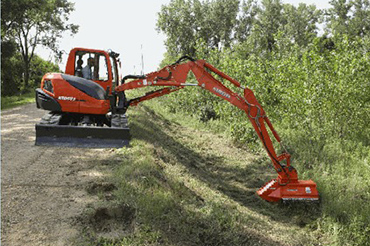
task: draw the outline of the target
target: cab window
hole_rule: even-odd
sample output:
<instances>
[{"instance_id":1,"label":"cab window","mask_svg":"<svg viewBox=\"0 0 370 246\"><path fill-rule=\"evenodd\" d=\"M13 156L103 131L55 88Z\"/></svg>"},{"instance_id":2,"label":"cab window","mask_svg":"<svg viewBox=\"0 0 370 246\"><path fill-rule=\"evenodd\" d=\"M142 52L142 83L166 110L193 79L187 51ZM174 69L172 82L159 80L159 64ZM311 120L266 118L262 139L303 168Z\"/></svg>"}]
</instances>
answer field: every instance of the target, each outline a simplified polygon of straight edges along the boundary
<instances>
[{"instance_id":1,"label":"cab window","mask_svg":"<svg viewBox=\"0 0 370 246\"><path fill-rule=\"evenodd\" d=\"M101 53L85 52L80 51L82 52L76 52L75 76L83 77L83 78L91 80L106 81L108 81L109 77L108 69L107 60L104 54Z\"/></svg>"},{"instance_id":2,"label":"cab window","mask_svg":"<svg viewBox=\"0 0 370 246\"><path fill-rule=\"evenodd\" d=\"M101 81L107 81L109 79L108 68L106 57L103 55L98 55L97 63L98 65L99 66L95 67L96 77Z\"/></svg>"},{"instance_id":3,"label":"cab window","mask_svg":"<svg viewBox=\"0 0 370 246\"><path fill-rule=\"evenodd\" d=\"M113 85L111 86L116 87L114 86L118 84L117 69L116 63L114 59L111 56L110 59L112 66L112 71L113 79L112 77Z\"/></svg>"}]
</instances>

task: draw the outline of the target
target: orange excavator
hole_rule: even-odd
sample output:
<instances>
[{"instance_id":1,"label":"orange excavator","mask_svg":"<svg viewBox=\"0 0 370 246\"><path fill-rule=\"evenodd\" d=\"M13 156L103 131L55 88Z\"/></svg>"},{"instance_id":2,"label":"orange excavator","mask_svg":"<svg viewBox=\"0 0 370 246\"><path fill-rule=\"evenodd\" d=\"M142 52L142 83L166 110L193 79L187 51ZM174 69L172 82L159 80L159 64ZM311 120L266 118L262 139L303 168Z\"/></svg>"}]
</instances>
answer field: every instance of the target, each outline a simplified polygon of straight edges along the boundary
<instances>
[{"instance_id":1,"label":"orange excavator","mask_svg":"<svg viewBox=\"0 0 370 246\"><path fill-rule=\"evenodd\" d=\"M66 74L56 73L45 74L41 82L41 88L36 89L36 101L37 107L50 111L36 126L36 145L53 145L85 147L121 147L128 144L130 138L128 125L125 113L130 106L135 106L141 102L168 94L190 86L198 86L229 102L245 112L267 152L278 175L258 190L257 194L265 200L272 202L292 200L302 200L315 201L319 199L316 183L311 180L299 180L296 169L290 164L290 154L286 151L277 156L267 128L268 126L277 142L281 145L281 140L262 107L250 89L242 86L239 82L212 66L204 60L196 60L187 56L181 57L178 61L155 72L144 75L128 75L119 80L118 72L119 64L118 54L112 51L95 50L82 48L75 48L70 53L66 67ZM127 99L125 91L133 89L160 85L160 90L155 90L133 99ZM220 80L216 79L214 75L226 80L243 91L243 95L236 93L224 85ZM196 84L187 83L187 77L191 70L197 80Z\"/></svg>"}]
</instances>

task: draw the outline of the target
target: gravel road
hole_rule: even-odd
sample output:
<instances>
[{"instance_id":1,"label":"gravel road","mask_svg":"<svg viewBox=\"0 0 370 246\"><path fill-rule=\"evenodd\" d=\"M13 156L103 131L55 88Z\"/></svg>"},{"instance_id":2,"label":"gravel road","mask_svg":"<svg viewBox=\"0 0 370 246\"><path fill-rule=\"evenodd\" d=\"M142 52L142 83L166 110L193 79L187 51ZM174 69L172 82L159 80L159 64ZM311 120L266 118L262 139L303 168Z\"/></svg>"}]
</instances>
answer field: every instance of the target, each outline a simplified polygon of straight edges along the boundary
<instances>
[{"instance_id":1,"label":"gravel road","mask_svg":"<svg viewBox=\"0 0 370 246\"><path fill-rule=\"evenodd\" d=\"M35 125L46 111L37 109L33 103L1 112L1 220L2 224L1 233L1 241L3 246L32 245L74 245L76 238L82 236L75 221L81 215L88 205L97 201L98 197L87 192L87 188L93 183L104 179L107 174L102 167L114 155L112 150L106 149L84 149L53 147L35 146Z\"/></svg>"}]
</instances>

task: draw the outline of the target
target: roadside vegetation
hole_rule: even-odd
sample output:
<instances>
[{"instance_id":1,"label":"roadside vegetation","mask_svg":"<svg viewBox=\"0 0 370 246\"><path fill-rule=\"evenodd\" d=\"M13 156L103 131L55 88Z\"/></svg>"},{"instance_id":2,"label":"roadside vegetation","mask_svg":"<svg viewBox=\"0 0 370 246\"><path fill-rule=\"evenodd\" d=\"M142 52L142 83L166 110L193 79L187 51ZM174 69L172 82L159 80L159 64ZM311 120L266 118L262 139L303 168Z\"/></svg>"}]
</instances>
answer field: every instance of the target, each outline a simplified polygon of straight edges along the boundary
<instances>
[{"instance_id":1,"label":"roadside vegetation","mask_svg":"<svg viewBox=\"0 0 370 246\"><path fill-rule=\"evenodd\" d=\"M369 233L366 202L368 192L360 189L356 182L366 182L369 174L364 171L360 174L361 156L360 150L366 156L369 152L365 147L345 153L340 142L330 151L342 151L342 161L333 157L337 153L323 151L320 168L327 168L333 162L338 167L337 171L314 171L315 160L310 165L304 160L311 155L305 152L294 151L295 158L294 163L298 170L302 179L312 178L318 183L321 199L320 203L305 203L275 204L264 201L254 192L267 181L277 176L269 159L258 142L245 144L235 139L227 130L229 126L218 119L204 122L190 113L175 112L165 105L171 101L166 96L158 100L147 102L128 111L132 136L131 147L115 150L117 162L112 163L112 170L107 179L115 188L111 196L100 195L103 207L124 207L122 216L116 223L124 225L120 232L112 235L113 226L101 227L86 231L84 245L255 245L368 245ZM349 178L340 180L348 163L355 170L348 172ZM128 97L135 97L141 93L131 92ZM306 141L302 139L296 145L302 144Z\"/></svg>"},{"instance_id":2,"label":"roadside vegetation","mask_svg":"<svg viewBox=\"0 0 370 246\"><path fill-rule=\"evenodd\" d=\"M16 1L10 0L2 0L1 5L1 97L26 94L39 85L43 75L48 72L59 72L59 67L51 61L46 61L41 58L35 53L36 47L41 47L48 48L55 56L55 62L60 61L62 52L59 49L59 40L64 32L69 32L74 35L78 30L78 26L68 22L69 15L74 9L74 4L70 2L53 0L46 1L42 0L20 0Z\"/></svg>"},{"instance_id":3,"label":"roadside vegetation","mask_svg":"<svg viewBox=\"0 0 370 246\"><path fill-rule=\"evenodd\" d=\"M258 197L256 190L276 175L266 156L256 153L252 154L249 148L235 145L232 138L216 132L219 127L217 121L203 122L182 113L171 113L163 107L162 103L157 101L143 104L130 110L129 114L132 136L131 147L119 149L115 153L120 161L113 164L113 173L106 179L116 187L108 201L105 195L101 194L103 206L108 208L119 203L125 215L117 222L125 225L118 237L111 238L113 227L103 229L89 226L86 231L84 245L255 245L316 245L316 238L321 236L322 242L330 242L331 239L317 233L317 218L321 216L321 208L319 204L294 204L288 205L267 203Z\"/></svg>"},{"instance_id":4,"label":"roadside vegetation","mask_svg":"<svg viewBox=\"0 0 370 246\"><path fill-rule=\"evenodd\" d=\"M285 145L293 157L293 164L298 170L301 179L312 179L317 182L322 204L322 213L317 219L317 231L332 238L330 245L368 245L370 241L370 210L366 205L370 199L370 171L368 162L370 158L370 133L367 125L370 119L370 107L368 99L369 85L368 76L369 56L357 53L362 44L354 42L347 43L345 41L336 50L321 54L314 45L311 50L297 56L272 53L273 58L265 61L255 57L248 59L239 59L237 53L223 53L217 67L235 78L241 73L248 72L238 81L243 81L242 85L252 88L281 136ZM232 137L237 145L246 145L254 152L263 148L244 113L204 91L195 88L188 91L183 90L176 95L170 95L162 104L171 112L182 112L199 120L217 122L220 132ZM216 61L218 54L208 59ZM359 63L351 63L354 59ZM352 48L357 45L357 49Z\"/></svg>"},{"instance_id":5,"label":"roadside vegetation","mask_svg":"<svg viewBox=\"0 0 370 246\"><path fill-rule=\"evenodd\" d=\"M316 242L325 245L370 245L370 207L366 205L370 199L370 171L369 167L370 151L370 73L370 56L368 48L370 43L370 26L364 20L370 19L370 2L362 0L348 1L330 1L331 8L324 10L317 9L314 5L300 4L296 6L285 4L278 0L248 1L196 1L174 0L169 4L162 7L157 25L159 30L167 35L167 54L162 64L169 64L184 53L199 59L205 59L219 69L253 90L282 138L285 145L293 157L293 164L298 170L301 179L311 179L316 180L321 197L322 211L315 221L316 225L311 230L331 240L326 241L319 237ZM205 91L194 88L170 95L161 103L168 111L186 114L205 122L218 122L219 131L233 138L235 143L245 145L254 150L262 149L255 133L243 112ZM180 30L188 34L183 36L178 35ZM318 23L323 27L319 34Z\"/></svg>"},{"instance_id":6,"label":"roadside vegetation","mask_svg":"<svg viewBox=\"0 0 370 246\"><path fill-rule=\"evenodd\" d=\"M29 93L17 96L5 96L1 97L1 110L12 108L14 107L23 105L29 103L35 102L35 95L34 91Z\"/></svg>"}]
</instances>

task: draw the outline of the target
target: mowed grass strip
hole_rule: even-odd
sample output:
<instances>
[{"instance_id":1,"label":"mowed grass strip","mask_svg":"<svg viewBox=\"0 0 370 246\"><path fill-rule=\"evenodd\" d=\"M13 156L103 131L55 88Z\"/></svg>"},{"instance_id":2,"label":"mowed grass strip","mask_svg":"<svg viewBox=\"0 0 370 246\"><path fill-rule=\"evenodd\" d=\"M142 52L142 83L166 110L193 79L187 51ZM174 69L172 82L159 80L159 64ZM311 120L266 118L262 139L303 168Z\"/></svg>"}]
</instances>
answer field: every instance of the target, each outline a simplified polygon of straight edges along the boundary
<instances>
[{"instance_id":1,"label":"mowed grass strip","mask_svg":"<svg viewBox=\"0 0 370 246\"><path fill-rule=\"evenodd\" d=\"M277 176L266 156L251 154L247 148L235 147L232 141L221 134L215 134L206 130L207 126L202 123L195 122L191 117L169 114L155 102L130 109L129 116L132 138L131 147L118 150L123 162L115 169L114 180L117 189L115 193L117 201L127 204L136 210L134 229L120 240L103 239L103 245L314 245L318 243L315 231L315 221L320 215L320 206L314 204L288 205L267 203L257 196L256 190L267 181ZM320 235L320 242L327 240Z\"/></svg>"}]
</instances>

